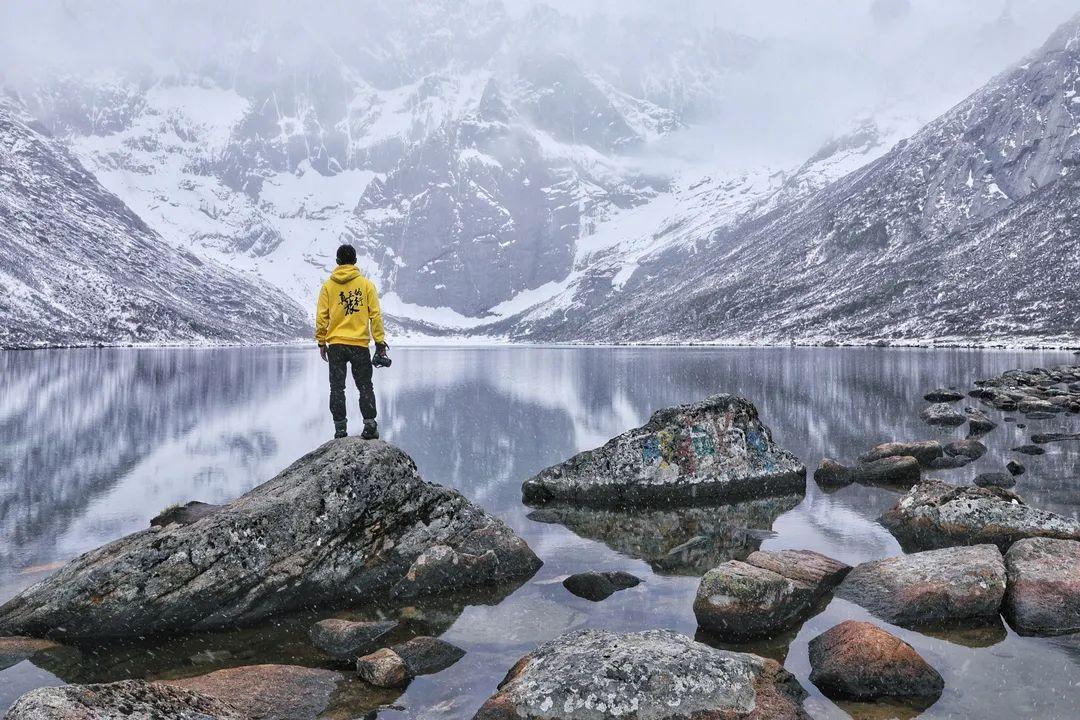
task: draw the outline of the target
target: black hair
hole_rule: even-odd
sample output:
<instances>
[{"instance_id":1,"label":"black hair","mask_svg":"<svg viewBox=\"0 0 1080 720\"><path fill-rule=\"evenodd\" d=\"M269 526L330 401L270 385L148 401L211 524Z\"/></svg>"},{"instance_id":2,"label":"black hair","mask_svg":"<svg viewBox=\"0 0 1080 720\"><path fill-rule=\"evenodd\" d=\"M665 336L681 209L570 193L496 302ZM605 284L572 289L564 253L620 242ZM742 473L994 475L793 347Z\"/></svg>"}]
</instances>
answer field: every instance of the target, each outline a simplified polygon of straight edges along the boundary
<instances>
[{"instance_id":1,"label":"black hair","mask_svg":"<svg viewBox=\"0 0 1080 720\"><path fill-rule=\"evenodd\" d=\"M357 260L356 250L351 244L343 244L337 249L336 256L336 260L339 265L356 264Z\"/></svg>"}]
</instances>

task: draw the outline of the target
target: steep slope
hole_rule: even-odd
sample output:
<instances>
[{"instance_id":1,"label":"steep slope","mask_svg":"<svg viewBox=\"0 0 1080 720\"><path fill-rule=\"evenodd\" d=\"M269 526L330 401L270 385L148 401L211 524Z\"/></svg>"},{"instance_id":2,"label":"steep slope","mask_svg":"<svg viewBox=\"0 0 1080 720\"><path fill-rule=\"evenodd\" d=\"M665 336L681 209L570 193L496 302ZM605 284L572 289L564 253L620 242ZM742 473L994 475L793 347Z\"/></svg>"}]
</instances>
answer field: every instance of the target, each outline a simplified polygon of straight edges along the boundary
<instances>
[{"instance_id":1,"label":"steep slope","mask_svg":"<svg viewBox=\"0 0 1080 720\"><path fill-rule=\"evenodd\" d=\"M265 342L291 340L306 332L307 322L301 309L256 278L241 276L182 252L165 242L115 196L106 191L60 142L23 116L14 105L0 101L0 347L130 342Z\"/></svg>"},{"instance_id":2,"label":"steep slope","mask_svg":"<svg viewBox=\"0 0 1080 720\"><path fill-rule=\"evenodd\" d=\"M520 337L620 341L711 340L780 342L831 338L907 340L930 338L980 342L1008 339L1073 340L1080 337L1080 243L1075 235L1080 132L1080 20L1079 15L1058 30L1040 50L994 80L883 157L800 202L748 218L735 227L698 239L693 247L669 247L640 260L631 276L573 299L554 317L521 317L510 329Z\"/></svg>"}]
</instances>

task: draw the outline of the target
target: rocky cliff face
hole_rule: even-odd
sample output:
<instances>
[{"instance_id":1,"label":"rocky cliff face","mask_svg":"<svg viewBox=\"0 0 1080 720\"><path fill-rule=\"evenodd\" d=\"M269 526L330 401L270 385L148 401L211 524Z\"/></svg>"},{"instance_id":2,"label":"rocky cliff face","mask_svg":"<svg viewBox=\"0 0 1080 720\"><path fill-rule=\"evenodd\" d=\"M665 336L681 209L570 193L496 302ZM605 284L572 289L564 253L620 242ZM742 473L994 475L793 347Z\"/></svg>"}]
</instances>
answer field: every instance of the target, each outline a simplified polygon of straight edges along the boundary
<instances>
[{"instance_id":1,"label":"rocky cliff face","mask_svg":"<svg viewBox=\"0 0 1080 720\"><path fill-rule=\"evenodd\" d=\"M881 338L900 340L932 337L984 341L1005 337L1076 338L1080 331L1077 315L1067 309L1079 300L1073 278L1080 269L1080 250L1076 237L1076 171L1080 131L1080 18L1074 18L1051 37L1044 47L877 160L813 194L760 215L751 213L729 230L700 238L695 247L668 247L644 257L622 283L571 298L554 318L524 318L510 330L532 338L567 339L572 327L575 338L622 340Z\"/></svg>"},{"instance_id":2,"label":"rocky cliff face","mask_svg":"<svg viewBox=\"0 0 1080 720\"><path fill-rule=\"evenodd\" d=\"M257 279L240 275L170 246L114 195L105 190L61 142L7 101L0 103L0 305L0 347L107 342L175 342L209 340L221 342L282 341L299 337L308 326L300 308Z\"/></svg>"}]
</instances>

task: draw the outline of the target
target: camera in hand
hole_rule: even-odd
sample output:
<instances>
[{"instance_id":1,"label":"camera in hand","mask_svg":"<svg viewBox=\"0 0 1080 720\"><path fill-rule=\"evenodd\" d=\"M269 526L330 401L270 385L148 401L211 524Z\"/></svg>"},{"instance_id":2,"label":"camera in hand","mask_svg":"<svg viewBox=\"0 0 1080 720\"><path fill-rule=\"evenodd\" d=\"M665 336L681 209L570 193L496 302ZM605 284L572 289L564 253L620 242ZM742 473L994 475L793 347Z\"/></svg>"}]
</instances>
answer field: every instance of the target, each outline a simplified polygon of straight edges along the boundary
<instances>
[{"instance_id":1,"label":"camera in hand","mask_svg":"<svg viewBox=\"0 0 1080 720\"><path fill-rule=\"evenodd\" d=\"M390 367L392 363L391 359L386 353L376 353L372 360L372 364L374 367L381 368Z\"/></svg>"}]
</instances>

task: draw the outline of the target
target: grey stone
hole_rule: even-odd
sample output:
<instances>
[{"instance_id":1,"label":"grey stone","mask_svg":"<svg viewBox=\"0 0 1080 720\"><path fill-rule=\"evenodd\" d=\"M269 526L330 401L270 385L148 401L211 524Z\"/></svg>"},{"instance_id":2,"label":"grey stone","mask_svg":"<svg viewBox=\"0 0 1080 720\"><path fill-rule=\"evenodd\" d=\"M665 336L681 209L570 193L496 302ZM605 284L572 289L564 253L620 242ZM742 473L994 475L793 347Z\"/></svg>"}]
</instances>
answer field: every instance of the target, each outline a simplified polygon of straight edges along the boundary
<instances>
[{"instance_id":1,"label":"grey stone","mask_svg":"<svg viewBox=\"0 0 1080 720\"><path fill-rule=\"evenodd\" d=\"M1062 635L1080 632L1080 542L1045 538L1030 538L1015 542L1004 557L1008 576L1008 586L1005 597L1004 610L1009 623L1018 633L1026 635Z\"/></svg>"},{"instance_id":2,"label":"grey stone","mask_svg":"<svg viewBox=\"0 0 1080 720\"><path fill-rule=\"evenodd\" d=\"M632 717L636 720L685 720L710 718L768 720L804 720L808 717L801 705L805 692L794 677L774 661L747 654L717 650L668 630L655 630L626 634L597 630L582 630L548 641L519 660L508 673L495 694L478 710L473 720L596 720L609 717Z\"/></svg>"},{"instance_id":3,"label":"grey stone","mask_svg":"<svg viewBox=\"0 0 1080 720\"><path fill-rule=\"evenodd\" d=\"M967 407L966 411L968 418L969 436L980 435L990 432L997 427L997 423L991 420L984 412Z\"/></svg>"},{"instance_id":4,"label":"grey stone","mask_svg":"<svg viewBox=\"0 0 1080 720\"><path fill-rule=\"evenodd\" d=\"M872 462L886 457L901 456L910 456L916 458L922 465L927 466L935 459L943 455L943 448L941 442L934 440L906 442L888 442L880 444L859 457L860 462Z\"/></svg>"},{"instance_id":5,"label":"grey stone","mask_svg":"<svg viewBox=\"0 0 1080 720\"><path fill-rule=\"evenodd\" d=\"M329 618L313 624L309 634L314 645L325 652L338 657L354 658L377 649L374 645L379 639L384 637L396 628L398 623L394 621L365 621L359 622L336 618Z\"/></svg>"},{"instance_id":6,"label":"grey stone","mask_svg":"<svg viewBox=\"0 0 1080 720\"><path fill-rule=\"evenodd\" d=\"M1053 537L1067 539L1080 539L1080 522L1043 510L1028 506L1021 497L1011 490L993 487L956 486L929 478L915 486L878 520L898 539L905 550L913 550L993 543L1004 551L1015 541L1027 537Z\"/></svg>"},{"instance_id":7,"label":"grey stone","mask_svg":"<svg viewBox=\"0 0 1080 720\"><path fill-rule=\"evenodd\" d=\"M191 690L137 680L126 680L113 683L40 688L26 693L14 703L5 716L5 720L129 720L167 718L174 720L248 720L248 716L224 702Z\"/></svg>"},{"instance_id":8,"label":"grey stone","mask_svg":"<svg viewBox=\"0 0 1080 720\"><path fill-rule=\"evenodd\" d=\"M965 396L960 392L954 389L946 388L939 388L925 394L924 398L927 402L936 403L949 403L959 401Z\"/></svg>"},{"instance_id":9,"label":"grey stone","mask_svg":"<svg viewBox=\"0 0 1080 720\"><path fill-rule=\"evenodd\" d=\"M954 469L966 466L972 462L971 458L965 455L951 455L938 458L931 462L929 468L939 470Z\"/></svg>"},{"instance_id":10,"label":"grey stone","mask_svg":"<svg viewBox=\"0 0 1080 720\"><path fill-rule=\"evenodd\" d=\"M357 675L363 680L376 687L387 688L397 688L404 687L412 678L404 659L391 649L383 648L370 654L358 658L356 662Z\"/></svg>"},{"instance_id":11,"label":"grey stone","mask_svg":"<svg viewBox=\"0 0 1080 720\"><path fill-rule=\"evenodd\" d=\"M944 448L945 454L952 457L961 456L974 460L981 458L987 451L986 446L977 440L968 438L963 440L958 440L948 444Z\"/></svg>"},{"instance_id":12,"label":"grey stone","mask_svg":"<svg viewBox=\"0 0 1080 720\"><path fill-rule=\"evenodd\" d=\"M151 526L165 527L175 523L184 525L193 523L216 512L221 506L208 504L196 501L192 501L184 505L178 505L168 508L150 521Z\"/></svg>"},{"instance_id":13,"label":"grey stone","mask_svg":"<svg viewBox=\"0 0 1080 720\"><path fill-rule=\"evenodd\" d=\"M951 405L946 403L937 403L927 407L920 413L920 417L927 423L931 425L944 426L955 426L963 424L966 420L966 416Z\"/></svg>"},{"instance_id":14,"label":"grey stone","mask_svg":"<svg viewBox=\"0 0 1080 720\"><path fill-rule=\"evenodd\" d=\"M976 486L981 487L992 487L1011 488L1017 483L1014 475L1008 472L990 472L979 474L973 481Z\"/></svg>"},{"instance_id":15,"label":"grey stone","mask_svg":"<svg viewBox=\"0 0 1080 720\"><path fill-rule=\"evenodd\" d=\"M450 643L435 637L425 636L419 636L402 643L391 646L391 650L404 661L407 670L410 676L417 676L437 673L453 665L466 655L464 650Z\"/></svg>"},{"instance_id":16,"label":"grey stone","mask_svg":"<svg viewBox=\"0 0 1080 720\"><path fill-rule=\"evenodd\" d=\"M850 571L836 591L837 596L856 603L888 622L905 627L917 627L964 620L992 618L998 615L1006 585L1005 566L1000 552L995 545L976 545L919 552L860 564Z\"/></svg>"},{"instance_id":17,"label":"grey stone","mask_svg":"<svg viewBox=\"0 0 1080 720\"><path fill-rule=\"evenodd\" d=\"M844 487L854 482L854 473L852 469L831 458L823 458L813 476L816 483L823 488L830 489Z\"/></svg>"},{"instance_id":18,"label":"grey stone","mask_svg":"<svg viewBox=\"0 0 1080 720\"><path fill-rule=\"evenodd\" d=\"M275 477L195 524L145 529L85 554L0 607L0 628L3 632L39 636L54 632L80 638L135 636L201 630L256 622L277 613L316 603L401 600L428 593L450 593L530 577L541 564L529 547L502 522L474 505L456 491L422 481L411 458L387 443L348 438L330 442L305 456Z\"/></svg>"},{"instance_id":19,"label":"grey stone","mask_svg":"<svg viewBox=\"0 0 1080 720\"><path fill-rule=\"evenodd\" d=\"M247 720L310 720L321 716L328 708L344 677L341 673L326 669L277 664L259 664L227 668L194 677L161 681L160 684L193 691L239 709Z\"/></svg>"},{"instance_id":20,"label":"grey stone","mask_svg":"<svg viewBox=\"0 0 1080 720\"><path fill-rule=\"evenodd\" d=\"M1006 465L1007 470L1014 476L1022 475L1026 470L1024 465L1015 460L1010 460Z\"/></svg>"},{"instance_id":21,"label":"grey stone","mask_svg":"<svg viewBox=\"0 0 1080 720\"><path fill-rule=\"evenodd\" d=\"M1012 447L1013 452L1029 455L1040 455L1045 454L1046 450L1038 445L1031 444L1027 444L1013 448Z\"/></svg>"},{"instance_id":22,"label":"grey stone","mask_svg":"<svg viewBox=\"0 0 1080 720\"><path fill-rule=\"evenodd\" d=\"M640 579L628 573L619 571L613 572L607 572L587 571L569 576L563 582L564 587L574 595L596 602L601 601L609 597L617 591L633 587L640 583Z\"/></svg>"},{"instance_id":23,"label":"grey stone","mask_svg":"<svg viewBox=\"0 0 1080 720\"><path fill-rule=\"evenodd\" d=\"M597 449L581 453L561 464L547 469L523 483L523 500L532 505L559 501L602 506L677 505L804 492L806 469L794 456L776 445L751 401L730 395L717 395L697 403L657 411L646 425L623 434Z\"/></svg>"},{"instance_id":24,"label":"grey stone","mask_svg":"<svg viewBox=\"0 0 1080 720\"><path fill-rule=\"evenodd\" d=\"M843 578L850 569L847 565L812 551L785 550L776 552L758 551L751 554L745 562L729 561L706 573L700 582L694 604L694 610L699 626L721 640L736 641L772 636L798 626L813 614L818 604Z\"/></svg>"}]
</instances>

